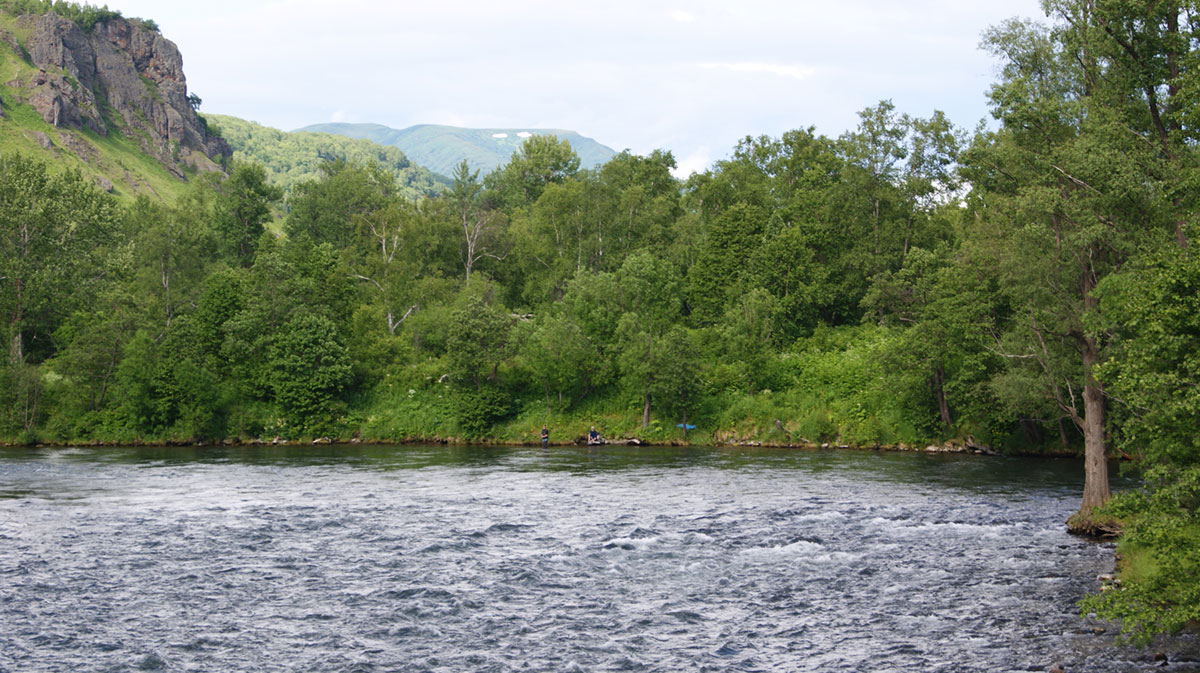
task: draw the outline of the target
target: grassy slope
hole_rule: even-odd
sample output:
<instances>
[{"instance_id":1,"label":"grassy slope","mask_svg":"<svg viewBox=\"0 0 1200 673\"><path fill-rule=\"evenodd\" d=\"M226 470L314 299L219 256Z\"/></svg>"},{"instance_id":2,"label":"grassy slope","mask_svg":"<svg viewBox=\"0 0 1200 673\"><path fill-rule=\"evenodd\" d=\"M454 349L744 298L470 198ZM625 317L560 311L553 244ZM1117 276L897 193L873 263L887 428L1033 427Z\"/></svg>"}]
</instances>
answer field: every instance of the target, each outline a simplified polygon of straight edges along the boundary
<instances>
[{"instance_id":1,"label":"grassy slope","mask_svg":"<svg viewBox=\"0 0 1200 673\"><path fill-rule=\"evenodd\" d=\"M223 136L233 149L235 160L257 162L264 166L272 183L284 189L285 194L297 184L317 178L324 160L321 154L362 162L376 162L396 174L403 192L411 199L440 192L449 182L424 168L413 164L400 149L371 142L332 134L301 132L286 132L234 117L222 115L205 115L219 127Z\"/></svg>"},{"instance_id":2,"label":"grassy slope","mask_svg":"<svg viewBox=\"0 0 1200 673\"><path fill-rule=\"evenodd\" d=\"M126 137L116 130L111 122L109 136L101 136L90 131L57 128L45 122L31 105L16 103L19 90L6 84L15 80L26 81L37 72L36 68L0 44L0 96L3 100L4 119L0 120L0 154L20 153L42 159L57 170L78 170L94 179L105 177L113 183L115 195L124 200L131 200L140 194L147 194L169 202L183 191L186 184L143 151L136 140ZM23 43L28 37L29 29L19 24L14 17L0 13L0 26L9 30ZM45 134L54 146L48 149L42 146L37 136L38 132Z\"/></svg>"},{"instance_id":3,"label":"grassy slope","mask_svg":"<svg viewBox=\"0 0 1200 673\"><path fill-rule=\"evenodd\" d=\"M301 130L340 134L351 137L368 139L378 143L399 147L414 161L444 175L450 175L458 163L465 159L473 170L477 169L484 174L507 162L525 140L516 134L525 131L540 134L551 134L569 141L580 158L582 168L590 168L604 163L615 154L613 150L573 131L556 129L474 129L437 125L419 125L400 130L377 124L331 124L310 125ZM506 138L494 138L493 134L507 134Z\"/></svg>"}]
</instances>

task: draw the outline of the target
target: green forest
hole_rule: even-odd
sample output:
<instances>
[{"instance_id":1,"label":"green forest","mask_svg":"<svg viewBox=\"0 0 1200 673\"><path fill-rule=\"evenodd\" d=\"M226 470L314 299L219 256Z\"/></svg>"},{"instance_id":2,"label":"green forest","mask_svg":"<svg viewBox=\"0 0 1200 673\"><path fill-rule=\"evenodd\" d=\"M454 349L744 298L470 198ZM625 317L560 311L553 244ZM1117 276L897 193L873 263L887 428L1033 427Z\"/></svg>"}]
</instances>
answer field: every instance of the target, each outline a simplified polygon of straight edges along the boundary
<instances>
[{"instance_id":1,"label":"green forest","mask_svg":"<svg viewBox=\"0 0 1200 673\"><path fill-rule=\"evenodd\" d=\"M447 186L445 178L432 172L426 167L414 165L400 149L329 133L303 132L288 133L230 116L220 115L204 115L209 130L214 131L227 141L233 149L233 160L261 164L267 173L267 182L284 190L279 206L291 200L293 190L297 185L317 179L322 173L321 168L324 163L339 160L383 167L395 176L399 196L412 200L438 193Z\"/></svg>"},{"instance_id":2,"label":"green forest","mask_svg":"<svg viewBox=\"0 0 1200 673\"><path fill-rule=\"evenodd\" d=\"M1200 446L1195 429L1200 413L1200 262L1191 244L1199 197L1200 14L1176 2L1046 0L1048 23L1012 21L989 30L983 44L1001 64L989 94L994 120L968 133L937 111L914 117L885 100L860 112L857 128L833 139L802 127L777 137L747 137L709 170L680 182L671 153L620 154L596 169L583 171L569 144L550 136L529 137L506 165L484 176L461 165L438 196L423 196L377 161L331 160L283 193L261 164L234 162L226 174L198 175L176 202L119 202L82 177L16 153L0 156L0 304L7 329L8 357L0 374L0 436L13 443L371 440L534 441L545 423L554 442L573 442L594 425L605 437L667 442L923 446L948 442L1019 452L1082 452L1087 459L1085 496L1073 529L1094 534L1122 533L1123 589L1090 598L1086 609L1117 618L1141 638L1200 618ZM1144 474L1146 489L1111 498L1105 456L1128 458Z\"/></svg>"}]
</instances>

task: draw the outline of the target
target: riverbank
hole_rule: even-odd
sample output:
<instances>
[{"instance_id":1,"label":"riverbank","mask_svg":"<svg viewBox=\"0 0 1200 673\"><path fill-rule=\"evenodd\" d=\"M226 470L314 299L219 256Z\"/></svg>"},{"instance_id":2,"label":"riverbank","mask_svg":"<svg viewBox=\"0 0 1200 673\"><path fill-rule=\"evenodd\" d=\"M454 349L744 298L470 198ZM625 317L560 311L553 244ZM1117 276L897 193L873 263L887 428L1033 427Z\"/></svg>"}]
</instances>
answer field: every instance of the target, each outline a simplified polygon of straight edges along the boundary
<instances>
[{"instance_id":1,"label":"riverbank","mask_svg":"<svg viewBox=\"0 0 1200 673\"><path fill-rule=\"evenodd\" d=\"M332 443L540 445L541 427L548 427L552 445L584 444L591 427L609 441L651 446L698 446L812 449L831 448L936 453L968 453L1043 456L1076 456L1079 446L1064 447L1060 438L1024 432L1020 426L995 426L963 420L949 429L932 422L913 424L893 399L879 391L879 377L862 375L857 385L837 387L837 376L817 376L826 369L807 361L796 375L801 383L784 390L749 393L726 392L710 395L687 412L688 424L699 426L684 433L682 420L656 409L644 426L642 405L615 388L599 391L571 405L551 405L541 397L514 392L504 398L504 413L473 433L464 421L463 402L444 376L434 376L443 369L437 362L386 379L373 393L352 400L334 417L313 427L290 425L266 404L245 411L234 407L204 423L176 423L147 432L136 423L119 422L94 414L61 419L19 436L0 437L0 443L15 445L129 445L142 446L240 445Z\"/></svg>"},{"instance_id":2,"label":"riverbank","mask_svg":"<svg viewBox=\"0 0 1200 673\"><path fill-rule=\"evenodd\" d=\"M494 437L471 438L437 436L396 438L330 437L285 438L277 436L270 438L228 438L216 441L196 440L95 440L21 442L0 440L0 448L129 447L167 448L173 447L353 445L396 446L432 445L538 447L542 445L539 439L517 440ZM989 447L965 442L951 441L921 445L875 443L867 445L827 442L779 442L751 440L721 441L687 440L683 439L653 440L636 437L609 438L592 447L621 446L717 448L754 448L815 451L832 449L862 451L985 455L1019 457L1078 457L1081 451L1039 450L998 452ZM568 441L552 441L546 446L553 448L588 446L585 434Z\"/></svg>"}]
</instances>

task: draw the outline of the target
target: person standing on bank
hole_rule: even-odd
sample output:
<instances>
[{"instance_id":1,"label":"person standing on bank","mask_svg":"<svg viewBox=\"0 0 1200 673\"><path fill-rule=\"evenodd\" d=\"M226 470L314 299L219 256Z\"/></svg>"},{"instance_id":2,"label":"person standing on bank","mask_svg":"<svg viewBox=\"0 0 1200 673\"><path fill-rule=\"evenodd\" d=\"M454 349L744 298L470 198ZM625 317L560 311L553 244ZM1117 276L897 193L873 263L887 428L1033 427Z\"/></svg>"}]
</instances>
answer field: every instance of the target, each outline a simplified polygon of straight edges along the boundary
<instances>
[{"instance_id":1,"label":"person standing on bank","mask_svg":"<svg viewBox=\"0 0 1200 673\"><path fill-rule=\"evenodd\" d=\"M543 425L541 432L541 442L543 448L547 448L549 440L549 432L547 426Z\"/></svg>"}]
</instances>

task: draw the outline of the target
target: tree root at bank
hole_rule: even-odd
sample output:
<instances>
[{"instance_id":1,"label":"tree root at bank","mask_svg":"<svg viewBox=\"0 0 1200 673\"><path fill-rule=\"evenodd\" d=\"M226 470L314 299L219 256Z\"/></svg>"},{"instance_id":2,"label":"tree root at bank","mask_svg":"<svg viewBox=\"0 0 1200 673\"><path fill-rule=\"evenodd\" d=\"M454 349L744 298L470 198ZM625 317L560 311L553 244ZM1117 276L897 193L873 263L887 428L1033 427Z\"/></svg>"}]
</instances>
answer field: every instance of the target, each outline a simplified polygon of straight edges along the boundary
<instances>
[{"instance_id":1,"label":"tree root at bank","mask_svg":"<svg viewBox=\"0 0 1200 673\"><path fill-rule=\"evenodd\" d=\"M1095 507L1087 510L1080 509L1067 520L1068 531L1072 534L1088 537L1103 539L1112 539L1117 537L1122 530L1119 521L1110 515L1102 514Z\"/></svg>"}]
</instances>

